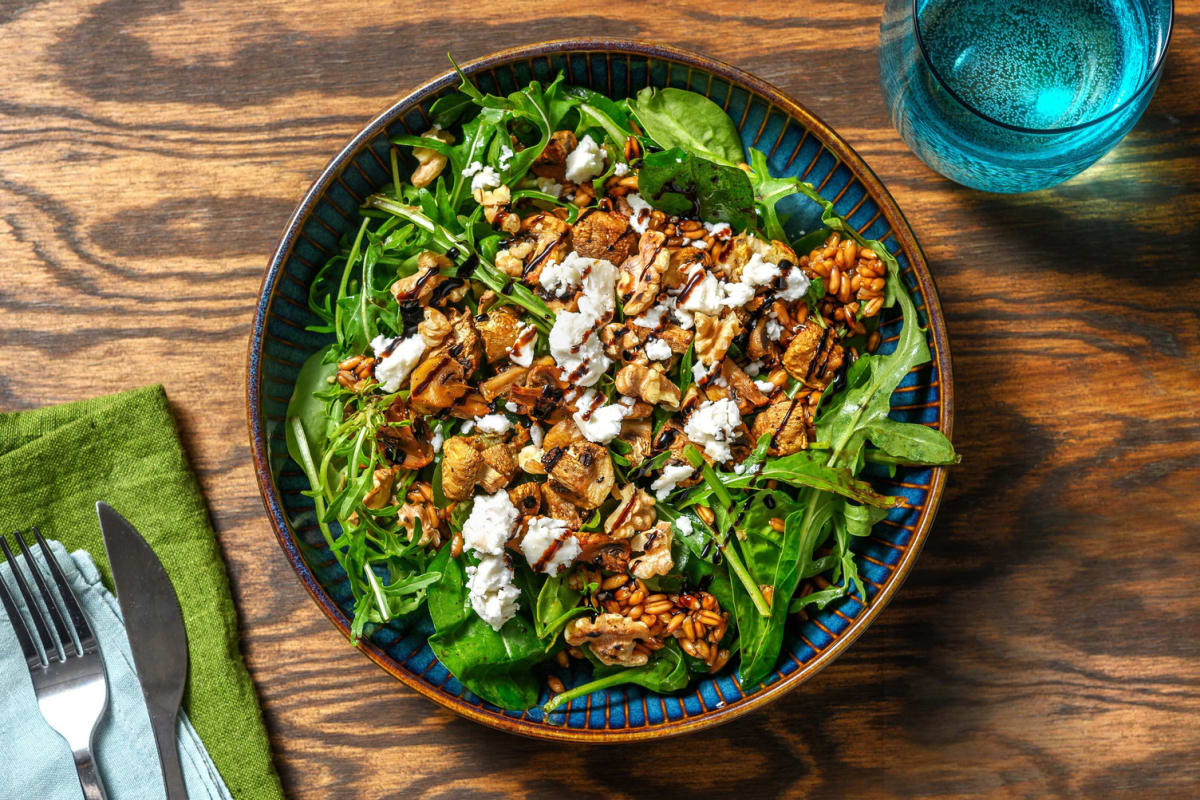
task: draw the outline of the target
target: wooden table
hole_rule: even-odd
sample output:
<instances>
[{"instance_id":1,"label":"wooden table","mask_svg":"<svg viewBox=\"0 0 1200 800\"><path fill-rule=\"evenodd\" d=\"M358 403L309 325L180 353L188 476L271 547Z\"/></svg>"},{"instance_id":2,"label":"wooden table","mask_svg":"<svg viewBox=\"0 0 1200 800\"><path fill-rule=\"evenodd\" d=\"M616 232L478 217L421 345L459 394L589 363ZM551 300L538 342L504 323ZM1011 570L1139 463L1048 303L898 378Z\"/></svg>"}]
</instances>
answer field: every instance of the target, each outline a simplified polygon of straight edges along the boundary
<instances>
[{"instance_id":1,"label":"wooden table","mask_svg":"<svg viewBox=\"0 0 1200 800\"><path fill-rule=\"evenodd\" d=\"M766 796L1194 796L1200 777L1200 309L1200 162L1200 0L1180 0L1172 54L1153 105L1125 142L1084 175L1054 190L1018 197L988 196L953 185L919 163L892 130L880 93L875 56L880 2L679 4L484 2L431 5L357 2L178 2L11 0L0 5L0 328L3 339L0 409L11 410L82 398L158 381L165 383L207 496L236 590L246 656L263 701L284 784L293 798L520 796ZM269 254L289 212L328 157L390 98L446 68L445 51L464 61L510 45L573 35L642 36L706 52L772 80L821 115L869 161L907 213L939 283L955 359L958 449L963 453L924 553L893 605L838 662L772 707L712 731L655 744L603 750L523 741L456 718L404 688L347 645L300 587L270 533L251 470L245 419L245 350L252 308Z\"/></svg>"}]
</instances>

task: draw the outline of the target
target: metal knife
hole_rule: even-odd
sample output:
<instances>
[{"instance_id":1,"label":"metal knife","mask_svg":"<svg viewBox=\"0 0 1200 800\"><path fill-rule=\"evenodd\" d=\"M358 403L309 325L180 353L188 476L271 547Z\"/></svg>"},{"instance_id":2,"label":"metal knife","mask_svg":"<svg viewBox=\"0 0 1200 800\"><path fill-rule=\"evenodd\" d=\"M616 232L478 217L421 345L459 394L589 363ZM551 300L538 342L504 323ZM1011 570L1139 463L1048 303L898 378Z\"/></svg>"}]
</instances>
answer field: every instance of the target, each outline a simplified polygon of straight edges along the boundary
<instances>
[{"instance_id":1,"label":"metal knife","mask_svg":"<svg viewBox=\"0 0 1200 800\"><path fill-rule=\"evenodd\" d=\"M181 611L174 591L161 563L144 539L130 523L105 503L97 502L96 506L100 525L135 666L149 714L161 765L168 800L187 800L177 748L176 723L187 675L187 640Z\"/></svg>"}]
</instances>

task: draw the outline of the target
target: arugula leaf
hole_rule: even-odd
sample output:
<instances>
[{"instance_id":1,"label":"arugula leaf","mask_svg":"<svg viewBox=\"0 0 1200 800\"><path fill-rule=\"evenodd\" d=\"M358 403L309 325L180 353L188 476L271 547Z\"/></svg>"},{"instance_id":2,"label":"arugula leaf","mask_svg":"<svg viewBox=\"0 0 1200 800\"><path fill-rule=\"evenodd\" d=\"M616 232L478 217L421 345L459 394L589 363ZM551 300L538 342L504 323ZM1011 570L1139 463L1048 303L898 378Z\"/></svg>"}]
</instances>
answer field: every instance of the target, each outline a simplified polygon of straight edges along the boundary
<instances>
[{"instance_id":1,"label":"arugula leaf","mask_svg":"<svg viewBox=\"0 0 1200 800\"><path fill-rule=\"evenodd\" d=\"M601 127L614 145L623 146L627 138L633 135L628 115L617 103L605 96L585 87L569 86L564 89L567 95L579 101L577 108L580 120L576 133L580 134L589 127Z\"/></svg>"},{"instance_id":2,"label":"arugula leaf","mask_svg":"<svg viewBox=\"0 0 1200 800\"><path fill-rule=\"evenodd\" d=\"M794 486L805 486L842 495L866 504L887 508L898 507L904 504L903 497L882 495L875 491L869 483L854 478L849 469L827 466L823 453L806 450L802 450L795 453L766 461L758 477L760 483L772 479L783 481Z\"/></svg>"},{"instance_id":3,"label":"arugula leaf","mask_svg":"<svg viewBox=\"0 0 1200 800\"><path fill-rule=\"evenodd\" d=\"M725 166L688 153L678 147L644 156L638 175L639 190L643 198L653 206L669 214L696 217L712 222L725 222L739 232L756 225L753 189L745 172L735 167Z\"/></svg>"},{"instance_id":4,"label":"arugula leaf","mask_svg":"<svg viewBox=\"0 0 1200 800\"><path fill-rule=\"evenodd\" d=\"M744 161L744 152L740 135L733 121L721 107L708 98L695 92L670 87L661 89L646 86L630 103L632 112L647 134L663 149L678 148L719 164L734 166Z\"/></svg>"},{"instance_id":5,"label":"arugula leaf","mask_svg":"<svg viewBox=\"0 0 1200 800\"><path fill-rule=\"evenodd\" d=\"M642 667L619 669L595 667L599 677L553 697L542 707L544 711L549 712L575 699L609 687L631 683L640 685L655 692L665 692L676 691L685 687L689 679L689 672L679 646L672 640L650 661Z\"/></svg>"}]
</instances>

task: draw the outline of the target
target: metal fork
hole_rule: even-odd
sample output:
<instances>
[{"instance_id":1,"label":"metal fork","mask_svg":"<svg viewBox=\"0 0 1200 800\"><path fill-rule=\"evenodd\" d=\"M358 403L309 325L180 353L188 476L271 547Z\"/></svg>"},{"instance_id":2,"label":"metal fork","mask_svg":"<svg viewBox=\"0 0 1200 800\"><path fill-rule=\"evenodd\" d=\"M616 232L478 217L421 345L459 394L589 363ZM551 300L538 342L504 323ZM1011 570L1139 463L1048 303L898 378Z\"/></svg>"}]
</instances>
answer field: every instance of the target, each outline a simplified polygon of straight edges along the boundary
<instances>
[{"instance_id":1,"label":"metal fork","mask_svg":"<svg viewBox=\"0 0 1200 800\"><path fill-rule=\"evenodd\" d=\"M80 783L86 800L105 800L106 793L93 757L92 742L95 729L106 709L108 697L107 679L98 643L74 593L40 532L34 527L33 532L67 613L65 619L20 532L13 533L33 580L32 588L16 561L5 537L0 534L0 545L28 610L41 645L41 653L5 582L0 578L0 598L26 659L40 710L47 723L65 739L71 748Z\"/></svg>"}]
</instances>

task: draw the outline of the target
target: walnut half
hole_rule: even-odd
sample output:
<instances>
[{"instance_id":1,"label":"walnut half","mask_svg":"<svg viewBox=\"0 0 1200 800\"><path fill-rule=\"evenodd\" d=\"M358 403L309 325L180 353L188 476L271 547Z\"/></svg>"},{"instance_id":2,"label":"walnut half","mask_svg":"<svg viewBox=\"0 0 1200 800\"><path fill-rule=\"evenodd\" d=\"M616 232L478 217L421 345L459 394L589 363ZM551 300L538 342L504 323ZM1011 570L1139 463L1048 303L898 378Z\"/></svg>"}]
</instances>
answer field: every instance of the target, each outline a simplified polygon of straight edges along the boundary
<instances>
[{"instance_id":1,"label":"walnut half","mask_svg":"<svg viewBox=\"0 0 1200 800\"><path fill-rule=\"evenodd\" d=\"M616 614L607 613L598 615L595 619L577 618L568 623L565 632L566 643L573 646L588 645L600 661L607 665L640 666L648 662L648 650L639 652L636 648L637 641L649 638L649 629L644 623Z\"/></svg>"},{"instance_id":2,"label":"walnut half","mask_svg":"<svg viewBox=\"0 0 1200 800\"><path fill-rule=\"evenodd\" d=\"M679 409L681 398L679 388L660 371L637 364L627 364L616 374L615 383L617 391L626 396L638 398L652 405L659 404L669 410Z\"/></svg>"}]
</instances>

